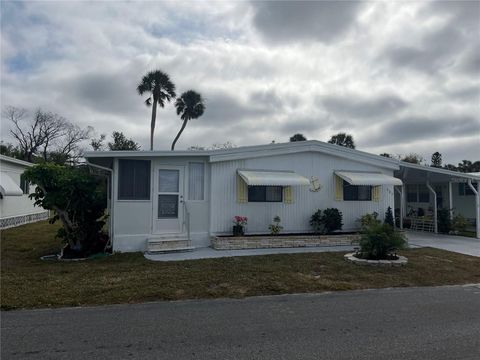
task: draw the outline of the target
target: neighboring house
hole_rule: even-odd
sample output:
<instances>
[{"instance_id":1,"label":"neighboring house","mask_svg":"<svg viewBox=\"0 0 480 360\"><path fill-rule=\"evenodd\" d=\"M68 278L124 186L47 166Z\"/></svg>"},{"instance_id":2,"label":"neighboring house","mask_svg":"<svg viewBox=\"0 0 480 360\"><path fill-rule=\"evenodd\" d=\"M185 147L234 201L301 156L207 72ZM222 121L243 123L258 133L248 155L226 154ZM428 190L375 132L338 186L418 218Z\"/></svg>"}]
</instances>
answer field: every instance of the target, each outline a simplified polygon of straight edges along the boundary
<instances>
[{"instance_id":1,"label":"neighboring house","mask_svg":"<svg viewBox=\"0 0 480 360\"><path fill-rule=\"evenodd\" d=\"M304 141L282 144L274 144L207 151L127 151L87 152L85 156L90 166L109 177L109 195L110 231L114 251L146 251L150 244L169 240L182 246L187 242L194 247L208 246L212 235L231 234L234 215L248 216L247 234L269 233L268 226L278 214L284 233L299 233L312 232L308 220L317 209L338 208L343 214L343 231L358 230L358 218L367 213L377 212L382 220L388 207L396 208L402 219L407 216L407 193L404 186L422 184L417 200L424 200L423 185L430 191L429 199L433 198L434 187L441 186L469 186L468 182L480 180L478 176L404 163L400 161L317 141ZM448 203L449 196L442 194L442 205ZM474 207L478 199L478 195L470 199ZM479 217L477 207L476 222Z\"/></svg>"},{"instance_id":2,"label":"neighboring house","mask_svg":"<svg viewBox=\"0 0 480 360\"><path fill-rule=\"evenodd\" d=\"M33 200L29 199L28 194L34 191L35 187L26 182L23 177L23 172L34 164L28 162L2 155L0 155L0 228L3 229L41 220L47 219L49 212L42 208L34 206Z\"/></svg>"}]
</instances>

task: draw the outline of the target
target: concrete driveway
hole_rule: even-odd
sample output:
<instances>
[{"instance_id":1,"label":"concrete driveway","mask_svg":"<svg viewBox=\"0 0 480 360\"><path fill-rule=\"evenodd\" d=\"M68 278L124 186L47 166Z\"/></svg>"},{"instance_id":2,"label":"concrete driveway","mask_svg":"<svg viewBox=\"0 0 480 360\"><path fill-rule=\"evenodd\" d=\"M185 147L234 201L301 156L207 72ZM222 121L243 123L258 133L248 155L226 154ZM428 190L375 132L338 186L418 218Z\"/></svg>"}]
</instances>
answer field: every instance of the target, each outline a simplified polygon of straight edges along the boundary
<instances>
[{"instance_id":1,"label":"concrete driveway","mask_svg":"<svg viewBox=\"0 0 480 360\"><path fill-rule=\"evenodd\" d=\"M480 239L458 236L439 234L420 232L415 232L410 231L406 232L410 247L431 247L474 256L480 257Z\"/></svg>"}]
</instances>

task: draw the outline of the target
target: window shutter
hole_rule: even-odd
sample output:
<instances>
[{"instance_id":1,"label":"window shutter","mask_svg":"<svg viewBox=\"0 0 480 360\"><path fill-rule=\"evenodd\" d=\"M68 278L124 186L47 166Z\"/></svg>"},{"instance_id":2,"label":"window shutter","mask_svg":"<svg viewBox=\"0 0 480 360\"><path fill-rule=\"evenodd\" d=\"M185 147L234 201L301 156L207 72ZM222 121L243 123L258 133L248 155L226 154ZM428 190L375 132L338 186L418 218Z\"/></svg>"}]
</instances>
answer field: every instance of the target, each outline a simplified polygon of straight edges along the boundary
<instances>
[{"instance_id":1,"label":"window shutter","mask_svg":"<svg viewBox=\"0 0 480 360\"><path fill-rule=\"evenodd\" d=\"M335 181L335 200L338 201L342 201L343 199L343 179L336 175L334 175Z\"/></svg>"},{"instance_id":2,"label":"window shutter","mask_svg":"<svg viewBox=\"0 0 480 360\"><path fill-rule=\"evenodd\" d=\"M291 186L286 186L283 188L284 194L284 203L288 204L292 204L294 202L293 199L293 190Z\"/></svg>"},{"instance_id":3,"label":"window shutter","mask_svg":"<svg viewBox=\"0 0 480 360\"><path fill-rule=\"evenodd\" d=\"M376 202L379 202L380 200L381 190L381 186L373 186L372 189L372 200Z\"/></svg>"},{"instance_id":4,"label":"window shutter","mask_svg":"<svg viewBox=\"0 0 480 360\"><path fill-rule=\"evenodd\" d=\"M237 174L236 182L237 202L238 203L244 203L248 202L248 189L247 185L243 179Z\"/></svg>"}]
</instances>

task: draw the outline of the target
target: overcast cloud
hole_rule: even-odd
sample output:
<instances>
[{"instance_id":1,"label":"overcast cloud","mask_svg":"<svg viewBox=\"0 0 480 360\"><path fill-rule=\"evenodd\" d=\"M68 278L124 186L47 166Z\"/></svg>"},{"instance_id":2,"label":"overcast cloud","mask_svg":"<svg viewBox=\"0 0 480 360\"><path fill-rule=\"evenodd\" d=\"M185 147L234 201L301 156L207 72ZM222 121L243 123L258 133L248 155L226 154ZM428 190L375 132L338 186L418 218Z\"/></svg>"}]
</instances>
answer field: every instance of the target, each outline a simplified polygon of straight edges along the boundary
<instances>
[{"instance_id":1,"label":"overcast cloud","mask_svg":"<svg viewBox=\"0 0 480 360\"><path fill-rule=\"evenodd\" d=\"M203 117L190 122L176 147L183 150L192 145L208 145L230 141L240 146L285 141L297 131L309 138L326 141L334 132L345 131L353 134L358 148L373 153L394 153L418 152L426 158L436 151L441 151L445 161L455 163L463 159L479 160L480 153L480 3L476 1L358 2L354 1L294 2L33 2L1 1L1 104L27 107L32 111L37 107L56 112L83 126L92 125L98 135L118 130L140 142L144 150L148 148L150 112L136 92L136 85L146 71L158 68L170 74L180 93L191 88L204 94L207 108ZM168 149L181 124L171 103L158 111L155 148ZM12 141L8 133L9 124L2 119L1 140Z\"/></svg>"}]
</instances>

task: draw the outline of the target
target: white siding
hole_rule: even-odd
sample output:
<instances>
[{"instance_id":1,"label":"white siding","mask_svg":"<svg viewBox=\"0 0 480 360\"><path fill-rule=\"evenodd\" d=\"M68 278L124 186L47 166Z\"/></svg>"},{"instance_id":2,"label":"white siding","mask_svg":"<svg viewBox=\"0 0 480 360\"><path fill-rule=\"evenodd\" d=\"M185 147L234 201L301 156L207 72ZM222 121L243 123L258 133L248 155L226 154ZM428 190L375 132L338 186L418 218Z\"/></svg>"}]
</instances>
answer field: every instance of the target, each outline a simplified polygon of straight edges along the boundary
<instances>
[{"instance_id":1,"label":"white siding","mask_svg":"<svg viewBox=\"0 0 480 360\"><path fill-rule=\"evenodd\" d=\"M365 213L378 212L382 219L388 206L393 207L393 186L382 186L380 202L368 201L335 201L334 180L333 171L338 170L352 170L381 172L388 175L393 175L393 171L338 157L319 153L309 152L242 160L211 163L212 190L211 205L211 222L210 229L212 233L230 233L232 229L232 218L236 215L248 216L247 232L252 233L268 232L268 226L276 215L280 216L285 232L310 232L309 219L316 209L337 208L343 213L343 230L347 231L357 229L355 220ZM319 178L322 188L319 192L311 192L308 187L293 187L294 204L274 203L236 203L236 172L238 168L272 170L291 170L308 178L314 176Z\"/></svg>"},{"instance_id":2,"label":"white siding","mask_svg":"<svg viewBox=\"0 0 480 360\"><path fill-rule=\"evenodd\" d=\"M113 204L114 208L113 212L114 236L113 243L114 251L144 251L146 247L146 241L153 233L152 227L154 213L153 206L153 198L151 195L150 200L118 200L118 158L114 163L114 199ZM154 188L153 173L156 167L162 165L169 165L182 166L185 168L184 197L188 210L191 215L190 227L191 233L192 245L197 247L209 245L208 229L209 209L209 167L207 162L205 168L205 200L201 201L188 201L188 162L206 161L206 158L201 158L173 157L171 158L142 158L145 160L151 160L151 193L154 193ZM186 234L186 227L184 231Z\"/></svg>"},{"instance_id":3,"label":"white siding","mask_svg":"<svg viewBox=\"0 0 480 360\"><path fill-rule=\"evenodd\" d=\"M27 194L20 196L6 196L0 199L0 218L5 218L35 214L44 213L46 210L40 207L34 206L33 201L29 199ZM23 165L2 161L0 163L1 172L6 174L20 187L20 177L27 167ZM34 186L30 186L30 192L34 192L35 188Z\"/></svg>"}]
</instances>

